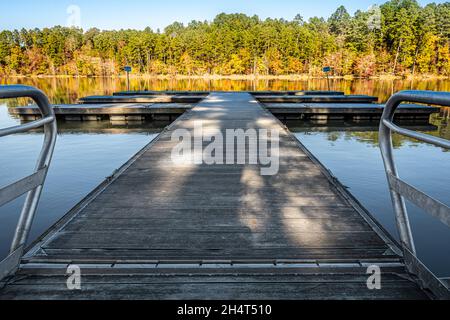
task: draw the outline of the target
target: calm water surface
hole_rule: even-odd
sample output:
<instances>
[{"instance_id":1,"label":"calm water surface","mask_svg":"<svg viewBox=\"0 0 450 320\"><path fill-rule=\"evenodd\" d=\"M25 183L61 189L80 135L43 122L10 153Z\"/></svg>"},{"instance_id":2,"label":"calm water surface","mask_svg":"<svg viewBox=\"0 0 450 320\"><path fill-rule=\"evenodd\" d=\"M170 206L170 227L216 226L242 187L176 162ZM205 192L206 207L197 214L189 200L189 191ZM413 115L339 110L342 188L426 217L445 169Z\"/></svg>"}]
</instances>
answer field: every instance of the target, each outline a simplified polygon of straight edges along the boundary
<instances>
[{"instance_id":1,"label":"calm water surface","mask_svg":"<svg viewBox=\"0 0 450 320\"><path fill-rule=\"evenodd\" d=\"M154 138L160 130L152 124L133 127L114 127L106 123L61 123L59 127L59 136L50 172L31 236L33 240L56 221L102 181ZM292 123L288 126L304 144L336 175L391 234L397 236L384 170L379 150L376 128L344 127L340 123L329 127L318 127L300 123ZM400 173L404 179L450 205L450 153L439 148L400 137L395 137L395 154ZM132 79L132 89L140 90L322 90L327 88L326 82L321 80L303 81L242 81L220 80L213 81L199 80L142 80ZM412 226L420 256L432 270L441 276L450 276L450 229L414 207L409 205ZM95 94L111 94L116 91L125 90L127 84L121 79L23 79L0 79L0 84L10 84L21 83L35 86L45 91L52 103L73 103L80 97ZM32 172L36 158L42 142L42 135L37 132L0 138L0 187ZM333 81L333 90L342 90L349 94L368 94L378 96L384 103L392 93L404 89L450 91L450 81L376 81L358 80L354 81ZM5 255L10 244L23 198L0 208L0 257ZM449 109L442 109L441 116L433 116L433 126L422 129L428 133L450 139ZM18 124L18 120L9 116L6 108L24 104L23 100L9 100L0 106L0 128Z\"/></svg>"}]
</instances>

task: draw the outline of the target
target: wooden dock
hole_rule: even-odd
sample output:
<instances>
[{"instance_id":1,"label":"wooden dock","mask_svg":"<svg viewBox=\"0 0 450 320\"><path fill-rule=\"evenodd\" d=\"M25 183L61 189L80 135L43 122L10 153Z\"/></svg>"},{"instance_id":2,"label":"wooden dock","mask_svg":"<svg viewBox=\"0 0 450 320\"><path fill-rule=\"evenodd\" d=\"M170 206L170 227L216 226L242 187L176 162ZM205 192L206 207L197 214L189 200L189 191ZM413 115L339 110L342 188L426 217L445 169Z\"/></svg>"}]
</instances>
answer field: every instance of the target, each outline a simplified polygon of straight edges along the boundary
<instances>
[{"instance_id":1,"label":"wooden dock","mask_svg":"<svg viewBox=\"0 0 450 320\"><path fill-rule=\"evenodd\" d=\"M345 95L345 93L340 91L315 91L305 90L303 91L249 91L250 94L260 96L296 96L313 95L315 96L319 95L324 96L333 95L331 96ZM204 91L123 91L112 94L115 96L147 96L170 95L178 95L187 96L191 95L198 96L206 96L210 94L210 92ZM227 91L215 91L214 92L224 93Z\"/></svg>"},{"instance_id":2,"label":"wooden dock","mask_svg":"<svg viewBox=\"0 0 450 320\"><path fill-rule=\"evenodd\" d=\"M201 100L205 98L205 92L194 92L190 94L183 92L130 92L118 92L112 96L93 96L80 99L80 103L71 105L65 104L54 105L55 114L59 120L68 121L94 121L109 120L113 123L125 123L149 121L171 121L183 114ZM308 120L320 123L338 120L351 120L357 122L379 121L385 105L372 103L378 99L376 97L347 95L340 92L332 92L288 91L279 93L271 92L256 92L252 95L274 115L283 120ZM422 105L407 104L400 106L395 119L425 124L429 123L430 116L435 113L439 113L440 109ZM39 109L35 106L28 106L9 109L11 114L19 117L24 121L32 121L40 118Z\"/></svg>"},{"instance_id":3,"label":"wooden dock","mask_svg":"<svg viewBox=\"0 0 450 320\"><path fill-rule=\"evenodd\" d=\"M6 282L0 293L0 299L427 299L431 295L421 289L414 278L407 273L397 245L347 191L272 114L267 111L248 93L213 93L179 118L117 172L103 183L30 247L18 273ZM171 150L177 142L170 139L175 129L183 129L195 136L194 126L201 120L205 130L248 129L273 129L279 131L280 161L279 174L272 176L261 176L260 165L236 165L176 164L171 159ZM82 271L81 291L71 291L66 288L66 269L69 264L78 265ZM383 273L382 290L368 290L366 268L371 265L379 265Z\"/></svg>"},{"instance_id":4,"label":"wooden dock","mask_svg":"<svg viewBox=\"0 0 450 320\"><path fill-rule=\"evenodd\" d=\"M193 104L168 103L160 104L122 103L105 103L103 104L79 104L65 105L67 104L54 105L53 109L58 119L66 121L96 121L109 120L114 122L159 121L170 121L178 117L193 107ZM24 121L32 121L41 117L39 110L36 106L29 106L25 107L19 107L10 109L10 113L19 117Z\"/></svg>"},{"instance_id":5,"label":"wooden dock","mask_svg":"<svg viewBox=\"0 0 450 320\"><path fill-rule=\"evenodd\" d=\"M282 120L311 120L316 121L343 120L351 120L357 122L379 122L384 110L384 104L354 103L264 103L265 108ZM398 110L394 118L399 121L408 121L422 124L429 123L431 114L440 113L440 108L413 104L404 104L398 107Z\"/></svg>"},{"instance_id":6,"label":"wooden dock","mask_svg":"<svg viewBox=\"0 0 450 320\"><path fill-rule=\"evenodd\" d=\"M255 94L254 96L259 102L264 103L283 103L287 104L292 103L344 103L348 104L357 103L364 103L368 104L373 103L378 101L377 97L361 95L287 95L283 96L277 95L259 95Z\"/></svg>"},{"instance_id":7,"label":"wooden dock","mask_svg":"<svg viewBox=\"0 0 450 320\"><path fill-rule=\"evenodd\" d=\"M145 104L154 103L197 103L204 99L203 95L198 96L188 95L184 96L180 95L140 95L136 96L90 96L79 99L79 104L94 104L117 103L147 103Z\"/></svg>"},{"instance_id":8,"label":"wooden dock","mask_svg":"<svg viewBox=\"0 0 450 320\"><path fill-rule=\"evenodd\" d=\"M121 92L117 92L113 93L113 96L200 96L204 97L208 96L211 92L203 91L119 91Z\"/></svg>"}]
</instances>

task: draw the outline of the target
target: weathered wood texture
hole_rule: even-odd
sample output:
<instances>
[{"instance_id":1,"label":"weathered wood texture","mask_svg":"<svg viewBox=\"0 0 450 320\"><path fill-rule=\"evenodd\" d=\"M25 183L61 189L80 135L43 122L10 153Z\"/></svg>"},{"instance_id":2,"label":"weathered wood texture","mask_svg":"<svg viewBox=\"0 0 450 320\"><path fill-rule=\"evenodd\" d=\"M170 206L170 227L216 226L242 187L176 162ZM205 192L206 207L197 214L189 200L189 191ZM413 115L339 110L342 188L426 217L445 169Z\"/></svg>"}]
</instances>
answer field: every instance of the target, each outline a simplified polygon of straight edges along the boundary
<instances>
[{"instance_id":1,"label":"weathered wood texture","mask_svg":"<svg viewBox=\"0 0 450 320\"><path fill-rule=\"evenodd\" d=\"M338 91L254 91L249 93L253 94L251 95L258 96L311 96L311 95L315 96L319 95L320 96L344 96L345 94L344 92Z\"/></svg>"},{"instance_id":2,"label":"weathered wood texture","mask_svg":"<svg viewBox=\"0 0 450 320\"><path fill-rule=\"evenodd\" d=\"M117 96L124 96L147 95L181 95L186 96L190 95L199 96L206 96L211 92L199 91L123 91L121 92L117 92L112 95ZM272 96L277 95L292 95L296 96L313 95L331 95L335 96L339 95L343 95L346 93L339 91L251 91L250 94L259 96L268 95Z\"/></svg>"},{"instance_id":3,"label":"weathered wood texture","mask_svg":"<svg viewBox=\"0 0 450 320\"><path fill-rule=\"evenodd\" d=\"M329 95L288 95L284 96L274 95L273 96L267 95L255 95L255 98L259 101L263 103L370 103L379 101L377 97L361 95L335 95L337 96Z\"/></svg>"},{"instance_id":4,"label":"weathered wood texture","mask_svg":"<svg viewBox=\"0 0 450 320\"><path fill-rule=\"evenodd\" d=\"M335 103L331 104L323 103L265 103L265 107L274 114L283 113L293 113L316 114L330 114L371 115L375 114L381 116L384 110L385 105L381 104L355 103L356 104L342 103ZM429 115L433 113L439 113L440 109L436 107L431 107L414 104L403 104L398 107L397 113L400 115Z\"/></svg>"},{"instance_id":5,"label":"weathered wood texture","mask_svg":"<svg viewBox=\"0 0 450 320\"><path fill-rule=\"evenodd\" d=\"M122 92L117 92L113 93L113 96L178 96L201 96L205 97L210 94L208 93L210 92L202 91L120 91Z\"/></svg>"},{"instance_id":6,"label":"weathered wood texture","mask_svg":"<svg viewBox=\"0 0 450 320\"><path fill-rule=\"evenodd\" d=\"M137 104L125 103L117 104L108 103L104 104L63 104L53 105L53 109L56 115L134 115L138 114L143 115L159 113L171 114L176 114L180 115L193 107L193 104L179 104L175 103L153 104ZM11 114L22 115L40 115L40 112L37 106L33 105L29 106L13 108L10 111Z\"/></svg>"},{"instance_id":7,"label":"weathered wood texture","mask_svg":"<svg viewBox=\"0 0 450 320\"><path fill-rule=\"evenodd\" d=\"M213 299L239 300L243 299L268 300L284 299L289 300L304 299L324 300L337 299L349 300L364 299L428 299L402 267L383 269L383 284L381 290L368 290L366 268L310 268L306 269L284 268L245 269L233 268L202 268L181 270L172 268L166 270L162 265L160 268L135 270L118 268L111 268L108 274L98 268L89 270L84 269L81 291L69 291L66 285L67 277L64 273L65 269L55 269L38 272L31 270L22 273L0 292L0 299L57 299L84 300L131 299L135 300L152 299L176 300L181 299L209 300Z\"/></svg>"},{"instance_id":8,"label":"weathered wood texture","mask_svg":"<svg viewBox=\"0 0 450 320\"><path fill-rule=\"evenodd\" d=\"M399 274L405 273L403 267L388 277L381 291L368 291L366 284L365 268L346 274L338 274L339 264L351 262L360 266L364 263L400 262L399 257L390 250L389 241L372 222L352 205L328 178L321 167L309 157L292 134L271 114L265 110L248 93L214 93L176 121L153 142L108 186L79 212L67 217L38 242L24 262L31 263L137 263L204 263L211 261L230 263L277 263L296 260L317 263L334 262L338 267L306 274L301 270L294 274L284 273L268 268L273 275L220 272L212 277L206 272L190 277L187 272L175 268L170 276L145 275L129 272L120 277L109 268L97 269L97 274L88 275L82 292L71 292L66 289L64 279L54 273L43 275L24 269L0 294L0 298L71 298L90 299L94 298L167 299L185 298L196 299L283 299L426 298L415 283ZM280 172L273 176L261 176L260 165L236 165L176 164L171 159L171 150L179 141L172 141L172 133L178 129L187 130L193 137L198 133L193 129L200 120L206 132L217 131L223 132L227 129L273 129L279 131L280 159Z\"/></svg>"},{"instance_id":9,"label":"weathered wood texture","mask_svg":"<svg viewBox=\"0 0 450 320\"><path fill-rule=\"evenodd\" d=\"M324 120L326 122L336 120L350 120L358 123L365 122L375 122L378 124L384 110L385 105L381 104L365 103L356 103L346 102L344 103L265 103L264 105L271 113L284 120L291 119L297 119L316 121ZM432 114L441 112L439 108L413 104L404 104L399 106L395 116L395 121L408 121L412 123L429 124L430 117Z\"/></svg>"},{"instance_id":10,"label":"weathered wood texture","mask_svg":"<svg viewBox=\"0 0 450 320\"><path fill-rule=\"evenodd\" d=\"M156 95L152 96L148 95L137 96L92 96L86 97L79 99L79 102L84 104L111 103L196 103L202 100L205 96L197 96L189 95L185 96L177 95Z\"/></svg>"},{"instance_id":11,"label":"weathered wood texture","mask_svg":"<svg viewBox=\"0 0 450 320\"><path fill-rule=\"evenodd\" d=\"M101 120L122 121L164 120L169 121L181 115L192 108L193 104L169 103L137 104L138 103L110 103L102 104L85 104L63 105L54 105L53 109L58 120L75 121L97 121ZM13 115L19 116L24 120L35 120L41 117L40 110L35 106L22 107L12 108L8 111Z\"/></svg>"}]
</instances>

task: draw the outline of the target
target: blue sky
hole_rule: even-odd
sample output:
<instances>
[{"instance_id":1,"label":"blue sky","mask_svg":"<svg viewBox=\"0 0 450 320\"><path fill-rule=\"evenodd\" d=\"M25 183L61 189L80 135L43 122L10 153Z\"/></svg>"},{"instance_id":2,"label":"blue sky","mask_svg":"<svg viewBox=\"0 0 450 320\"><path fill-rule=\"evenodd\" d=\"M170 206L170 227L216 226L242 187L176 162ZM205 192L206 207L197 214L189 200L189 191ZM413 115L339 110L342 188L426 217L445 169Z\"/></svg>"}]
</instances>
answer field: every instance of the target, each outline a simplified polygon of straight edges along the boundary
<instances>
[{"instance_id":1,"label":"blue sky","mask_svg":"<svg viewBox=\"0 0 450 320\"><path fill-rule=\"evenodd\" d=\"M47 27L57 25L66 25L68 18L67 8L71 5L77 5L81 10L81 26L85 29L92 27L97 27L101 29L113 29L130 28L143 29L148 26L155 30L158 28L162 29L174 21L178 21L186 23L192 20L210 20L220 12L233 13L245 13L249 15L256 14L263 18L267 17L292 19L296 14L300 14L305 18L316 16L328 17L342 3L352 13L359 9L366 10L370 5L383 3L387 1L367 0L265 0L169 0L164 1L140 0L42 0L1 0L0 5L0 29ZM421 4L446 2L439 0L433 1L419 0Z\"/></svg>"}]
</instances>

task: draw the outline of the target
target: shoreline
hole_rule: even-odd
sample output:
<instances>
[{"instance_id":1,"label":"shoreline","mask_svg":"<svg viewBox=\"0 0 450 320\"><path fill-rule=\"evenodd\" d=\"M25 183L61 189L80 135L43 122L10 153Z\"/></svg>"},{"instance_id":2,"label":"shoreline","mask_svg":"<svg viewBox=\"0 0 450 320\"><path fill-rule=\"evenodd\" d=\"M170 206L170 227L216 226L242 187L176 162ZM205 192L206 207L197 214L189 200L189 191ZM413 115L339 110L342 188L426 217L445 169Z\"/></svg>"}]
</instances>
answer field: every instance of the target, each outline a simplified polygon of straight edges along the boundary
<instances>
[{"instance_id":1,"label":"shoreline","mask_svg":"<svg viewBox=\"0 0 450 320\"><path fill-rule=\"evenodd\" d=\"M162 75L140 74L136 74L134 75L130 75L130 79L144 79L167 80L200 80L211 81L222 80L245 81L277 80L292 81L325 80L327 77L313 76L301 74L295 75L211 75L201 75L197 76L179 75ZM423 81L430 80L450 80L450 77L446 76L432 75L423 75L407 76L381 75L370 77L361 77L349 75L345 76L330 76L329 80L343 80L347 81L362 80L392 81L393 80L419 80ZM62 75L20 75L0 76L0 79L21 79L25 78L40 79L63 79L67 78L92 79L125 79L128 77L124 74L117 74L119 75L101 76L84 76Z\"/></svg>"}]
</instances>

